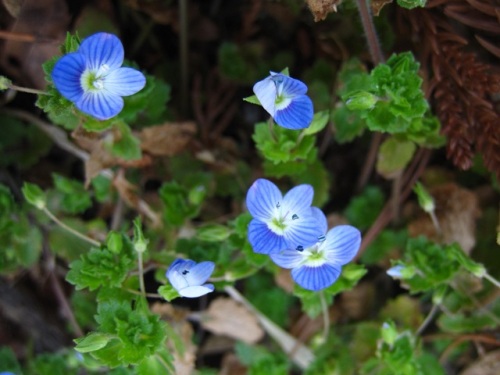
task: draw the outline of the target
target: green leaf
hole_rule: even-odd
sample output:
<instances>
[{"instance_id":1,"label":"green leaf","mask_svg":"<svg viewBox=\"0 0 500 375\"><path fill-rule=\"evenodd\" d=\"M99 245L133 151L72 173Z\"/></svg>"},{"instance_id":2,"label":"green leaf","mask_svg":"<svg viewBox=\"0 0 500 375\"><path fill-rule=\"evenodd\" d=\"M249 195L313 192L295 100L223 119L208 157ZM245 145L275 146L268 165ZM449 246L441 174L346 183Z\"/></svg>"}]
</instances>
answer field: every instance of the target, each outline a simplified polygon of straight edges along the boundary
<instances>
[{"instance_id":1,"label":"green leaf","mask_svg":"<svg viewBox=\"0 0 500 375\"><path fill-rule=\"evenodd\" d=\"M458 333L465 333L493 329L498 326L497 320L493 314L481 313L475 313L471 316L467 316L460 314L443 314L439 317L438 322L439 327L445 332Z\"/></svg>"},{"instance_id":2,"label":"green leaf","mask_svg":"<svg viewBox=\"0 0 500 375\"><path fill-rule=\"evenodd\" d=\"M16 374L22 374L21 369L16 357L14 353L10 347L6 346L2 346L0 349L0 363L1 365L0 370L4 371L8 371L12 372Z\"/></svg>"},{"instance_id":3,"label":"green leaf","mask_svg":"<svg viewBox=\"0 0 500 375\"><path fill-rule=\"evenodd\" d=\"M334 126L335 132L335 138L337 142L341 144L349 142L353 140L357 137L362 135L366 127L366 121L356 112L349 111L346 106L340 106L332 110L331 119Z\"/></svg>"},{"instance_id":4,"label":"green leaf","mask_svg":"<svg viewBox=\"0 0 500 375\"><path fill-rule=\"evenodd\" d=\"M314 190L313 206L321 207L328 202L330 195L331 178L328 172L320 160L316 159L313 163L309 164L302 173L292 176L293 181L298 184L309 184L313 186Z\"/></svg>"},{"instance_id":5,"label":"green leaf","mask_svg":"<svg viewBox=\"0 0 500 375\"><path fill-rule=\"evenodd\" d=\"M90 180L94 191L94 195L96 199L100 204L110 199L111 195L111 180L103 175L99 175Z\"/></svg>"},{"instance_id":6,"label":"green leaf","mask_svg":"<svg viewBox=\"0 0 500 375\"><path fill-rule=\"evenodd\" d=\"M12 81L6 77L2 75L0 75L0 91L2 91L6 90L10 88L12 84Z\"/></svg>"},{"instance_id":7,"label":"green leaf","mask_svg":"<svg viewBox=\"0 0 500 375\"><path fill-rule=\"evenodd\" d=\"M123 246L121 253L116 253L104 247L99 249L93 248L87 253L81 256L79 260L73 261L70 265L70 270L66 276L67 281L76 286L76 290L87 288L92 291L102 286L115 287L121 287L128 273L135 265L134 260L132 245L129 240L124 237Z\"/></svg>"},{"instance_id":8,"label":"green leaf","mask_svg":"<svg viewBox=\"0 0 500 375\"><path fill-rule=\"evenodd\" d=\"M107 236L106 243L107 248L113 253L119 253L122 251L123 245L123 235L120 233L114 231L110 231Z\"/></svg>"},{"instance_id":9,"label":"green leaf","mask_svg":"<svg viewBox=\"0 0 500 375\"><path fill-rule=\"evenodd\" d=\"M330 116L328 109L320 112L315 113L312 121L308 128L307 128L303 130L303 134L304 136L308 135L312 135L317 133L324 129L328 123Z\"/></svg>"},{"instance_id":10,"label":"green leaf","mask_svg":"<svg viewBox=\"0 0 500 375\"><path fill-rule=\"evenodd\" d=\"M384 141L380 147L376 167L378 173L388 179L394 178L401 174L406 167L410 162L416 150L416 147L414 143L410 141L404 141L398 140L394 137L390 137Z\"/></svg>"},{"instance_id":11,"label":"green leaf","mask_svg":"<svg viewBox=\"0 0 500 375\"><path fill-rule=\"evenodd\" d=\"M261 104L256 95L251 95L253 96L250 96L242 99L245 101L253 104L260 105L262 105Z\"/></svg>"},{"instance_id":12,"label":"green leaf","mask_svg":"<svg viewBox=\"0 0 500 375\"><path fill-rule=\"evenodd\" d=\"M427 0L397 0L398 5L404 8L408 9L412 9L418 7L425 7L426 3Z\"/></svg>"},{"instance_id":13,"label":"green leaf","mask_svg":"<svg viewBox=\"0 0 500 375\"><path fill-rule=\"evenodd\" d=\"M384 206L384 196L380 188L373 186L367 186L364 190L361 195L354 197L349 204L344 213L350 224L361 230L364 230L370 227L377 217Z\"/></svg>"},{"instance_id":14,"label":"green leaf","mask_svg":"<svg viewBox=\"0 0 500 375\"><path fill-rule=\"evenodd\" d=\"M345 102L346 107L351 111L360 110L371 110L375 106L379 99L378 97L371 93L366 91L355 91L350 93L346 96L342 98Z\"/></svg>"},{"instance_id":15,"label":"green leaf","mask_svg":"<svg viewBox=\"0 0 500 375\"><path fill-rule=\"evenodd\" d=\"M34 206L39 209L45 209L47 200L45 192L39 187L37 185L25 182L22 188L22 192L26 201Z\"/></svg>"},{"instance_id":16,"label":"green leaf","mask_svg":"<svg viewBox=\"0 0 500 375\"><path fill-rule=\"evenodd\" d=\"M231 233L231 229L223 225L217 224L206 224L196 229L196 238L202 241L213 242L220 242L224 241L228 238Z\"/></svg>"},{"instance_id":17,"label":"green leaf","mask_svg":"<svg viewBox=\"0 0 500 375\"><path fill-rule=\"evenodd\" d=\"M193 205L189 202L187 189L175 182L170 182L162 185L159 191L160 198L165 206L164 214L166 222L175 226L181 226L187 219L195 217L198 213L201 205Z\"/></svg>"},{"instance_id":18,"label":"green leaf","mask_svg":"<svg viewBox=\"0 0 500 375\"><path fill-rule=\"evenodd\" d=\"M153 355L145 358L135 369L138 375L165 374L175 374L175 369L173 365L173 357L166 347L163 347Z\"/></svg>"},{"instance_id":19,"label":"green leaf","mask_svg":"<svg viewBox=\"0 0 500 375\"><path fill-rule=\"evenodd\" d=\"M133 135L131 130L129 126L122 121L117 121L114 128L117 132L112 143L105 143L106 147L108 148L112 155L125 160L139 160L142 156L140 145L140 141Z\"/></svg>"},{"instance_id":20,"label":"green leaf","mask_svg":"<svg viewBox=\"0 0 500 375\"><path fill-rule=\"evenodd\" d=\"M172 285L168 284L169 285L163 285L159 287L158 292L167 302L170 302L180 296L178 292Z\"/></svg>"},{"instance_id":21,"label":"green leaf","mask_svg":"<svg viewBox=\"0 0 500 375\"><path fill-rule=\"evenodd\" d=\"M106 346L111 339L110 335L102 333L97 332L93 332L82 338L75 339L74 341L77 345L75 346L75 350L81 353L86 353L94 351L101 349Z\"/></svg>"},{"instance_id":22,"label":"green leaf","mask_svg":"<svg viewBox=\"0 0 500 375\"><path fill-rule=\"evenodd\" d=\"M92 203L89 192L84 187L83 183L75 180L69 179L58 174L54 173L52 175L56 191L62 194L61 207L65 213L82 213L90 207Z\"/></svg>"}]
</instances>

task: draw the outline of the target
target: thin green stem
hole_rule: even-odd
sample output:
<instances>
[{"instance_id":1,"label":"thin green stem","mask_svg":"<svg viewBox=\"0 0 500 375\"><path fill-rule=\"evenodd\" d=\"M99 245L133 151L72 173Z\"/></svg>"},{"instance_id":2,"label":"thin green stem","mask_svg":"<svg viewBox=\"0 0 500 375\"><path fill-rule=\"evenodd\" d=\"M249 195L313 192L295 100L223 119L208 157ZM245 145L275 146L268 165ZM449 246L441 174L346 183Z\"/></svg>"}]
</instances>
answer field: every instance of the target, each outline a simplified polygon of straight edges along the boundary
<instances>
[{"instance_id":1,"label":"thin green stem","mask_svg":"<svg viewBox=\"0 0 500 375\"><path fill-rule=\"evenodd\" d=\"M500 282L490 275L491 274L485 273L484 278L486 278L488 280L497 287L500 288Z\"/></svg>"},{"instance_id":2,"label":"thin green stem","mask_svg":"<svg viewBox=\"0 0 500 375\"><path fill-rule=\"evenodd\" d=\"M50 211L45 207L42 210L47 216L62 228L71 233L77 237L93 245L93 246L100 247L101 243L75 230L67 225L61 221Z\"/></svg>"},{"instance_id":3,"label":"thin green stem","mask_svg":"<svg viewBox=\"0 0 500 375\"><path fill-rule=\"evenodd\" d=\"M277 138L275 133L274 130L274 121L272 117L270 117L268 121L269 130L273 141L277 142Z\"/></svg>"},{"instance_id":4,"label":"thin green stem","mask_svg":"<svg viewBox=\"0 0 500 375\"><path fill-rule=\"evenodd\" d=\"M330 323L328 307L324 293L324 291L320 291L319 296L320 294L320 300L322 309L323 319L323 343L327 342L330 327Z\"/></svg>"},{"instance_id":5,"label":"thin green stem","mask_svg":"<svg viewBox=\"0 0 500 375\"><path fill-rule=\"evenodd\" d=\"M144 281L143 262L142 252L140 251L138 251L138 265L140 290L142 295L145 296L146 296L145 285Z\"/></svg>"},{"instance_id":6,"label":"thin green stem","mask_svg":"<svg viewBox=\"0 0 500 375\"><path fill-rule=\"evenodd\" d=\"M44 91L36 89L28 88L23 87L12 84L11 85L10 83L9 88L16 91L34 94L43 95L48 95L48 93Z\"/></svg>"},{"instance_id":7,"label":"thin green stem","mask_svg":"<svg viewBox=\"0 0 500 375\"><path fill-rule=\"evenodd\" d=\"M417 336L421 335L434 318L439 309L440 305L438 304L434 304L432 308L428 314L425 319L417 330L416 332L416 336Z\"/></svg>"},{"instance_id":8,"label":"thin green stem","mask_svg":"<svg viewBox=\"0 0 500 375\"><path fill-rule=\"evenodd\" d=\"M436 216L434 211L430 211L429 214L433 223L434 226L438 235L441 235L441 230L439 222L437 219L437 216Z\"/></svg>"}]
</instances>

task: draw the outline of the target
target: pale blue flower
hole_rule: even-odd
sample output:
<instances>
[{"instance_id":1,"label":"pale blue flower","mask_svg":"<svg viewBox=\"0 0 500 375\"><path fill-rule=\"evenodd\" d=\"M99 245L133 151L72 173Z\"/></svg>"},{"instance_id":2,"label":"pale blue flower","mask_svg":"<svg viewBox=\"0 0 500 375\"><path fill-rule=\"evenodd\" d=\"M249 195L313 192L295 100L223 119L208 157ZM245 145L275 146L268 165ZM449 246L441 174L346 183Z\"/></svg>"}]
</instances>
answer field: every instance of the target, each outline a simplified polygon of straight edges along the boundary
<instances>
[{"instance_id":1,"label":"pale blue flower","mask_svg":"<svg viewBox=\"0 0 500 375\"><path fill-rule=\"evenodd\" d=\"M402 265L397 265L388 269L386 272L388 275L394 278L402 278L402 271L406 268Z\"/></svg>"},{"instance_id":2,"label":"pale blue flower","mask_svg":"<svg viewBox=\"0 0 500 375\"><path fill-rule=\"evenodd\" d=\"M191 260L176 259L167 270L166 275L171 284L178 292L182 297L196 298L211 292L215 289L212 284L206 284L206 282L214 270L215 266L214 262L206 261L198 263Z\"/></svg>"},{"instance_id":3,"label":"pale blue flower","mask_svg":"<svg viewBox=\"0 0 500 375\"><path fill-rule=\"evenodd\" d=\"M303 249L314 244L319 236L323 234L320 222L325 219L323 213L317 208L311 206L314 192L312 186L303 184L293 188L284 196L273 183L265 179L257 179L247 192L246 205L253 218L248 227L248 239L255 252L265 254L272 254L288 248Z\"/></svg>"},{"instance_id":4,"label":"pale blue flower","mask_svg":"<svg viewBox=\"0 0 500 375\"><path fill-rule=\"evenodd\" d=\"M145 76L140 72L134 69L126 67L121 67L124 59L124 51L121 41L114 35L101 32L88 37L83 40L77 52L70 53L60 58L54 67L52 74L53 83L62 96L73 102L79 110L99 120L104 120L114 117L122 110L124 105L123 96L133 95L144 87L146 82Z\"/></svg>"},{"instance_id":5,"label":"pale blue flower","mask_svg":"<svg viewBox=\"0 0 500 375\"><path fill-rule=\"evenodd\" d=\"M254 93L263 107L273 118L276 123L284 128L293 129L300 129L307 128L313 120L313 104L310 98L306 95L308 88L303 82L280 73L270 72L270 76L256 83L253 88Z\"/></svg>"},{"instance_id":6,"label":"pale blue flower","mask_svg":"<svg viewBox=\"0 0 500 375\"><path fill-rule=\"evenodd\" d=\"M318 291L330 286L337 280L341 273L341 267L351 261L358 252L361 242L361 234L357 228L347 225L341 225L333 228L326 233L327 227L326 218L321 224L323 231L326 235L320 236L315 244L301 251L294 249L287 249L275 254L270 255L271 259L279 266L288 269L292 269L291 274L294 281L302 287L309 290Z\"/></svg>"}]
</instances>

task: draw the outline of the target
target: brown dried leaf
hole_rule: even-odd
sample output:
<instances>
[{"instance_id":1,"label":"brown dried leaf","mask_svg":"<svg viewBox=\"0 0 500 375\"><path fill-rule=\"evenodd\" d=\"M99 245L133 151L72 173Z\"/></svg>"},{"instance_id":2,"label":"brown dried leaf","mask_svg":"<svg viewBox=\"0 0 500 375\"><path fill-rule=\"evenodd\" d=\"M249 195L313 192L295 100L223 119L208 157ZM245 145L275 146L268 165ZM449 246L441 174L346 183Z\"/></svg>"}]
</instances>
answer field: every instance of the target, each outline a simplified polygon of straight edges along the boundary
<instances>
[{"instance_id":1,"label":"brown dried leaf","mask_svg":"<svg viewBox=\"0 0 500 375\"><path fill-rule=\"evenodd\" d=\"M184 151L188 143L196 132L196 126L194 122L183 122L179 123L169 123L162 125L150 127L143 129L139 135L142 150L156 156L172 156Z\"/></svg>"},{"instance_id":2,"label":"brown dried leaf","mask_svg":"<svg viewBox=\"0 0 500 375\"><path fill-rule=\"evenodd\" d=\"M378 16L383 7L387 4L393 3L391 2L394 0L372 0L371 3L371 7L374 15L377 16Z\"/></svg>"},{"instance_id":3,"label":"brown dried leaf","mask_svg":"<svg viewBox=\"0 0 500 375\"><path fill-rule=\"evenodd\" d=\"M203 313L201 323L204 328L214 333L228 336L237 340L241 340L249 344L256 343L264 336L264 332L260 326L257 319L253 314L240 304L229 298L218 298L211 303L207 311Z\"/></svg>"},{"instance_id":4,"label":"brown dried leaf","mask_svg":"<svg viewBox=\"0 0 500 375\"><path fill-rule=\"evenodd\" d=\"M123 168L116 174L116 175L113 181L113 185L116 189L121 197L125 202L129 206L139 210L139 198L137 194L138 187L130 183L125 177Z\"/></svg>"},{"instance_id":5,"label":"brown dried leaf","mask_svg":"<svg viewBox=\"0 0 500 375\"><path fill-rule=\"evenodd\" d=\"M462 371L459 375L498 375L500 372L500 350L496 350L488 353Z\"/></svg>"},{"instance_id":6,"label":"brown dried leaf","mask_svg":"<svg viewBox=\"0 0 500 375\"><path fill-rule=\"evenodd\" d=\"M242 364L237 356L233 353L226 353L223 358L221 368L219 375L247 375L247 368Z\"/></svg>"},{"instance_id":7,"label":"brown dried leaf","mask_svg":"<svg viewBox=\"0 0 500 375\"><path fill-rule=\"evenodd\" d=\"M472 192L452 183L448 183L428 190L435 201L435 213L441 228L442 233L439 237L428 214L422 213L420 217L410 223L408 228L410 237L414 237L420 235L425 235L431 240L448 244L455 242L459 243L464 251L469 254L475 244L475 222L480 213L478 202L476 195Z\"/></svg>"},{"instance_id":8,"label":"brown dried leaf","mask_svg":"<svg viewBox=\"0 0 500 375\"><path fill-rule=\"evenodd\" d=\"M0 50L0 66L10 78L22 85L43 89L46 84L41 64L59 54L59 44L63 41L70 22L67 6L65 0L25 0L20 3L13 1L3 2L14 6L9 9L18 16L9 31L15 35L33 36L35 43L26 43L13 39L7 39ZM20 9L15 7L20 5Z\"/></svg>"},{"instance_id":9,"label":"brown dried leaf","mask_svg":"<svg viewBox=\"0 0 500 375\"><path fill-rule=\"evenodd\" d=\"M182 351L179 347L173 340L169 340L167 344L174 359L173 364L175 369L174 373L177 375L188 375L192 374L195 368L196 352L197 348L193 343L192 337L193 335L193 327L186 321L187 312L176 309L170 304L164 303L154 303L152 306L152 312L161 315L164 319L168 320L172 328L177 334L183 345Z\"/></svg>"},{"instance_id":10,"label":"brown dried leaf","mask_svg":"<svg viewBox=\"0 0 500 375\"><path fill-rule=\"evenodd\" d=\"M317 22L326 19L329 13L336 12L337 10L337 6L341 4L342 0L306 0L307 3L314 17L314 21Z\"/></svg>"}]
</instances>

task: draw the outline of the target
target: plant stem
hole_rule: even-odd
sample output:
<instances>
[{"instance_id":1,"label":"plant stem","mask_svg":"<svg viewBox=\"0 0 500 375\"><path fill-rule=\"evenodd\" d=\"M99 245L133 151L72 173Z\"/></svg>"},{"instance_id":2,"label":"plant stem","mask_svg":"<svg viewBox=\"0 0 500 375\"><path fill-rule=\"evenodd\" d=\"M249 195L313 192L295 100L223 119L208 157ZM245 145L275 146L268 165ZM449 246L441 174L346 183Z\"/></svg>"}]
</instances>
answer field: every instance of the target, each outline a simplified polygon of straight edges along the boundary
<instances>
[{"instance_id":1,"label":"plant stem","mask_svg":"<svg viewBox=\"0 0 500 375\"><path fill-rule=\"evenodd\" d=\"M71 233L77 237L93 245L93 246L100 247L101 243L75 230L67 225L61 221L50 211L45 207L42 210L47 216L62 228Z\"/></svg>"},{"instance_id":2,"label":"plant stem","mask_svg":"<svg viewBox=\"0 0 500 375\"><path fill-rule=\"evenodd\" d=\"M434 226L438 235L441 235L441 230L439 222L437 219L437 216L435 214L434 210L430 212L429 213Z\"/></svg>"},{"instance_id":3,"label":"plant stem","mask_svg":"<svg viewBox=\"0 0 500 375\"><path fill-rule=\"evenodd\" d=\"M326 343L327 341L330 327L330 323L328 307L324 293L324 291L320 291L319 296L320 294L320 300L322 308L323 320L323 343Z\"/></svg>"},{"instance_id":4,"label":"plant stem","mask_svg":"<svg viewBox=\"0 0 500 375\"><path fill-rule=\"evenodd\" d=\"M189 75L188 56L188 43L189 39L188 32L188 0L179 0L180 29L179 33L180 41L180 66L181 86L180 95L181 103L180 101L181 112L183 116L187 116L188 102L188 79Z\"/></svg>"},{"instance_id":5,"label":"plant stem","mask_svg":"<svg viewBox=\"0 0 500 375\"><path fill-rule=\"evenodd\" d=\"M433 319L438 311L439 310L439 306L438 304L434 304L432 308L428 314L425 319L417 330L416 332L416 336L417 336L421 335Z\"/></svg>"},{"instance_id":6,"label":"plant stem","mask_svg":"<svg viewBox=\"0 0 500 375\"><path fill-rule=\"evenodd\" d=\"M281 347L290 357L293 362L303 370L305 370L315 359L314 354L304 345L295 338L283 330L277 325L261 313L232 286L227 286L223 288L230 296L234 300L241 303L255 315L264 329L270 336L274 338Z\"/></svg>"},{"instance_id":7,"label":"plant stem","mask_svg":"<svg viewBox=\"0 0 500 375\"><path fill-rule=\"evenodd\" d=\"M143 261L142 252L140 251L138 251L138 261L139 281L141 294L145 297L146 295L144 279L143 265Z\"/></svg>"},{"instance_id":8,"label":"plant stem","mask_svg":"<svg viewBox=\"0 0 500 375\"><path fill-rule=\"evenodd\" d=\"M384 58L374 24L372 15L368 5L368 0L356 0L357 6L359 13L364 32L366 38L372 61L375 65L377 65L383 62Z\"/></svg>"},{"instance_id":9,"label":"plant stem","mask_svg":"<svg viewBox=\"0 0 500 375\"><path fill-rule=\"evenodd\" d=\"M497 287L500 288L500 282L490 275L491 274L485 273L484 278L486 278L488 280Z\"/></svg>"},{"instance_id":10,"label":"plant stem","mask_svg":"<svg viewBox=\"0 0 500 375\"><path fill-rule=\"evenodd\" d=\"M10 83L9 88L16 91L34 94L43 95L48 95L48 93L44 91L36 89L28 88L23 87L12 84L11 85Z\"/></svg>"}]
</instances>

